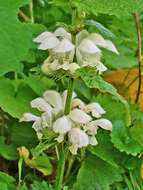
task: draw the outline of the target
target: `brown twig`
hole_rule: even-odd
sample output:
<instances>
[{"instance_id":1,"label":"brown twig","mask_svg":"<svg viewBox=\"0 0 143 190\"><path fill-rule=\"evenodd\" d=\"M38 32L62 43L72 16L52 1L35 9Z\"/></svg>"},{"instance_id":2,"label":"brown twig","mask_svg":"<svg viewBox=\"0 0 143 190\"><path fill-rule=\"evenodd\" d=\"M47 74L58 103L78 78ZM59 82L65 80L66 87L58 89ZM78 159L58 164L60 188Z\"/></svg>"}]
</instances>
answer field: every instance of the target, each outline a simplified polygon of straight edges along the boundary
<instances>
[{"instance_id":1,"label":"brown twig","mask_svg":"<svg viewBox=\"0 0 143 190\"><path fill-rule=\"evenodd\" d=\"M137 93L135 102L137 103L139 100L139 98L141 90L141 84L142 80L141 69L142 57L141 53L142 54L141 40L141 36L140 29L139 20L138 13L136 13L134 14L135 18L136 26L137 30L138 44L138 71L139 81Z\"/></svg>"}]
</instances>

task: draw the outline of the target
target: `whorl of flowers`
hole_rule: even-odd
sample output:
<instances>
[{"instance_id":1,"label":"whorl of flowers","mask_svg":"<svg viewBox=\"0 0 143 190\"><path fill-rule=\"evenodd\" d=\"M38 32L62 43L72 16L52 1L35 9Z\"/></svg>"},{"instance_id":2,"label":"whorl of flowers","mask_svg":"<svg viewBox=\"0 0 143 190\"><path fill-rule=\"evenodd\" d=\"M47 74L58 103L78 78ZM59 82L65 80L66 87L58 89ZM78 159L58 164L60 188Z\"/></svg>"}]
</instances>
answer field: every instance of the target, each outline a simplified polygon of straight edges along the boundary
<instances>
[{"instance_id":1,"label":"whorl of flowers","mask_svg":"<svg viewBox=\"0 0 143 190\"><path fill-rule=\"evenodd\" d=\"M40 43L40 44L37 49L44 50L49 50L49 56L44 62L42 66L42 70L45 74L49 74L59 69L68 70L73 75L78 68L88 66L92 67L96 67L99 72L100 73L108 69L101 63L101 58L102 54L100 49L98 48L100 47L105 48L117 54L119 54L116 48L113 43L109 40L105 40L101 35L97 33L93 33L89 34L87 30L83 30L76 35L76 41L74 45L72 42L72 38L71 34L67 32L64 28L60 27L53 33L48 31L44 32L34 39L34 42ZM74 62L74 56L76 56L76 62Z\"/></svg>"},{"instance_id":2,"label":"whorl of flowers","mask_svg":"<svg viewBox=\"0 0 143 190\"><path fill-rule=\"evenodd\" d=\"M30 113L25 113L19 122L25 121L29 122L30 121L34 121L32 127L37 133L39 140L44 134L44 129L48 129L48 131L52 131L56 136L55 140L60 143L65 140L66 140L65 136L69 137L68 138L69 149L72 154L77 154L78 147L79 148L85 147L89 145L89 144L93 145L97 145L96 135L99 127L108 130L112 130L112 123L108 120L104 118L100 118L105 112L103 108L99 104L95 102L87 105L81 100L77 98L75 93L73 93L71 103L70 112L68 115L64 115L64 110L67 94L67 90L61 95L57 92L53 90L48 90L43 94L43 98L39 97L31 101L31 107L37 109L42 112L41 116L36 116Z\"/></svg>"}]
</instances>

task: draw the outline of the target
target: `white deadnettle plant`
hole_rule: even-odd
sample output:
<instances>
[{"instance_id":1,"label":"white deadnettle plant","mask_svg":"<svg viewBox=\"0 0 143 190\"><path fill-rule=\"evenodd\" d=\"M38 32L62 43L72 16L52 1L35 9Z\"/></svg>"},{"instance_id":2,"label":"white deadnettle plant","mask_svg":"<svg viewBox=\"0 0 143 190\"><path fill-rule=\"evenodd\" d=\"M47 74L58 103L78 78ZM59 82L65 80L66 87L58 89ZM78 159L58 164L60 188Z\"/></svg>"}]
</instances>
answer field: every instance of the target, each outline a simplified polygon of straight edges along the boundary
<instances>
[{"instance_id":1,"label":"white deadnettle plant","mask_svg":"<svg viewBox=\"0 0 143 190\"><path fill-rule=\"evenodd\" d=\"M39 140L44 134L44 129L47 128L59 136L55 139L60 143L63 142L66 134L68 137L69 150L70 150L72 154L77 154L78 148L86 147L90 144L93 145L97 145L96 135L99 127L108 130L112 130L112 123L106 119L100 118L105 112L103 108L99 104L95 102L87 105L81 100L77 98L75 93L73 93L71 103L71 107L70 111L68 115L64 115L64 111L67 94L67 90L61 95L57 92L53 90L48 90L43 94L43 98L39 97L31 101L31 107L36 108L40 111L43 112L40 117L34 115L30 113L25 113L19 122L25 121L29 122L30 121L34 121L32 127L37 133Z\"/></svg>"},{"instance_id":2,"label":"white deadnettle plant","mask_svg":"<svg viewBox=\"0 0 143 190\"><path fill-rule=\"evenodd\" d=\"M88 66L92 67L96 67L99 72L100 73L108 69L101 63L101 58L102 54L100 49L98 48L100 47L105 48L117 54L119 54L116 48L113 43L109 40L105 40L100 34L95 33L89 34L87 30L83 30L76 35L76 39L75 46L72 42L72 39L71 34L67 32L64 28L60 27L54 33L46 31L41 34L36 38L35 37L34 42L40 43L38 49L45 50L49 50L49 56L44 62L42 66L42 70L45 74L49 74L59 69L68 70L69 70L72 75L73 75L78 68ZM74 57L76 53L76 64L74 61Z\"/></svg>"}]
</instances>

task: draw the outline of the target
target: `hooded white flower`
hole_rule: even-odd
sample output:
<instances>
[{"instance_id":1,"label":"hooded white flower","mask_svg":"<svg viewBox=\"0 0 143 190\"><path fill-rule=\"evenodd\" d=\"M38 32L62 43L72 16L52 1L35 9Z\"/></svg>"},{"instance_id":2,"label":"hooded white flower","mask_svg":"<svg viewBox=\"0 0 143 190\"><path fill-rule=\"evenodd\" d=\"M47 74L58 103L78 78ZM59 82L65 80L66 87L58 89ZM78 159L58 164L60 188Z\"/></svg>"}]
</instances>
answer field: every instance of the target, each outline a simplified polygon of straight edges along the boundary
<instances>
[{"instance_id":1,"label":"hooded white flower","mask_svg":"<svg viewBox=\"0 0 143 190\"><path fill-rule=\"evenodd\" d=\"M119 54L115 46L110 40L106 40L99 34L95 33L89 34L87 30L83 30L76 35L76 50L75 49L75 45L73 45L71 39L72 39L71 34L67 32L64 28L60 27L59 26L54 33L46 31L41 34L36 38L32 41L39 43L40 43L38 49L45 50L49 49L49 57L45 60L43 65L42 66L42 71L46 74L50 74L55 71L61 69L70 71L71 75L74 75L76 71L78 68L87 66L96 67L98 71L99 69L99 74L100 74L108 69L101 63L101 55L102 57L101 50L97 46L102 47L107 49L117 54ZM76 55L77 63L73 63L75 52L76 52Z\"/></svg>"},{"instance_id":2,"label":"hooded white flower","mask_svg":"<svg viewBox=\"0 0 143 190\"><path fill-rule=\"evenodd\" d=\"M72 154L77 154L78 148L86 147L90 144L94 146L98 144L96 137L97 131L99 127L100 127L106 130L112 130L112 123L108 120L103 118L95 120L93 120L93 117L99 118L105 111L97 102L91 103L87 105L81 100L77 98L75 93L72 94L72 98L70 111L68 115L64 115L65 104L67 95L67 90L61 95L57 92L53 90L48 90L43 94L43 98L39 97L31 101L31 107L37 109L42 112L41 116L36 116L30 113L25 113L20 120L20 122L24 121L28 122L33 121L32 127L36 132L39 139L42 137L46 129L52 132L51 134L55 133L55 137L58 133L58 138L53 137L59 144L64 140L64 136L68 134L68 139L71 144L69 149Z\"/></svg>"},{"instance_id":3,"label":"hooded white flower","mask_svg":"<svg viewBox=\"0 0 143 190\"><path fill-rule=\"evenodd\" d=\"M106 130L110 130L111 132L112 128L112 124L109 120L105 119L97 119L99 120L92 121L95 126L98 126Z\"/></svg>"},{"instance_id":4,"label":"hooded white flower","mask_svg":"<svg viewBox=\"0 0 143 190\"><path fill-rule=\"evenodd\" d=\"M72 128L69 133L68 136L69 136L69 140L72 144L71 148L70 146L69 149L70 150L72 154L76 154L79 147L80 148L88 146L89 142L88 136L85 132L78 128Z\"/></svg>"},{"instance_id":5,"label":"hooded white flower","mask_svg":"<svg viewBox=\"0 0 143 190\"><path fill-rule=\"evenodd\" d=\"M53 124L53 129L55 133L64 134L65 134L69 131L71 130L72 124L68 117L66 116L65 116L58 118Z\"/></svg>"},{"instance_id":6,"label":"hooded white flower","mask_svg":"<svg viewBox=\"0 0 143 190\"><path fill-rule=\"evenodd\" d=\"M89 104L83 107L83 110L88 113L90 113L91 111L92 116L98 118L102 116L100 115L105 113L105 111L99 104L94 102L94 103Z\"/></svg>"},{"instance_id":7,"label":"hooded white flower","mask_svg":"<svg viewBox=\"0 0 143 190\"><path fill-rule=\"evenodd\" d=\"M79 109L75 108L77 109L73 109L69 114L69 118L73 121L77 123L83 124L87 123L93 119L87 114L83 111Z\"/></svg>"}]
</instances>

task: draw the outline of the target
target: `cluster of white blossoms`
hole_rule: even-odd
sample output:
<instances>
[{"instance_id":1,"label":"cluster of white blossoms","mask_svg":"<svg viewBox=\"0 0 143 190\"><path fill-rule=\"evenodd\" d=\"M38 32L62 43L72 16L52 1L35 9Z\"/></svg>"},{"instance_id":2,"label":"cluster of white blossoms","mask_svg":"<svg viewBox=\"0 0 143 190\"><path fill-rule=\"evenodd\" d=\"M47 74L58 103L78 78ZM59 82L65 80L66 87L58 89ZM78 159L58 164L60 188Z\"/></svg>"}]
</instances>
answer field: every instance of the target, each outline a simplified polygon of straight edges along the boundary
<instances>
[{"instance_id":1,"label":"cluster of white blossoms","mask_svg":"<svg viewBox=\"0 0 143 190\"><path fill-rule=\"evenodd\" d=\"M38 49L45 50L49 50L49 56L44 62L42 66L42 70L45 74L49 74L59 69L68 70L72 74L74 74L77 69L81 67L89 66L92 67L96 67L100 74L101 73L107 69L101 62L101 58L102 54L100 49L98 48L100 47L105 48L117 54L119 54L116 48L113 43L109 40L105 40L100 34L95 33L89 34L87 30L83 30L76 35L76 37L75 44L72 43L72 38L71 34L67 32L64 28L61 27L57 29L54 33L46 31L41 34L32 41L39 43L40 43ZM75 53L76 55L76 59L74 59Z\"/></svg>"},{"instance_id":2,"label":"cluster of white blossoms","mask_svg":"<svg viewBox=\"0 0 143 190\"><path fill-rule=\"evenodd\" d=\"M42 130L46 128L57 134L56 142L57 140L60 144L64 140L66 135L68 136L69 148L72 154L77 154L78 148L86 147L90 144L93 145L97 145L96 135L99 127L108 130L112 130L112 124L109 120L99 117L105 113L104 109L96 102L86 105L84 102L77 98L75 93L73 93L72 98L70 112L68 115L64 115L64 110L67 94L67 90L61 95L57 92L53 90L48 90L43 94L43 98L39 97L31 101L31 107L37 109L42 112L41 116L36 116L30 113L25 113L19 122L25 121L29 122L30 121L34 121L32 127L37 133L39 140L43 134Z\"/></svg>"}]
</instances>

